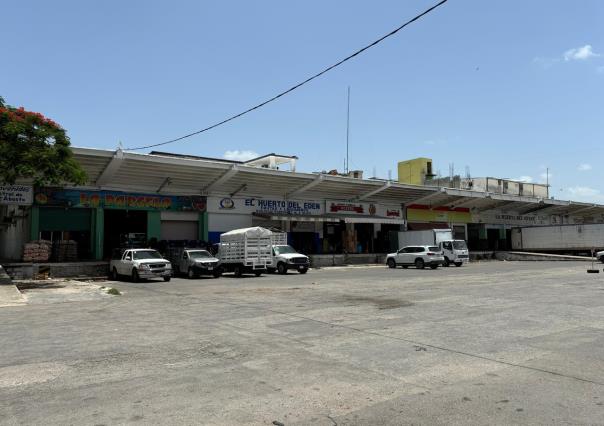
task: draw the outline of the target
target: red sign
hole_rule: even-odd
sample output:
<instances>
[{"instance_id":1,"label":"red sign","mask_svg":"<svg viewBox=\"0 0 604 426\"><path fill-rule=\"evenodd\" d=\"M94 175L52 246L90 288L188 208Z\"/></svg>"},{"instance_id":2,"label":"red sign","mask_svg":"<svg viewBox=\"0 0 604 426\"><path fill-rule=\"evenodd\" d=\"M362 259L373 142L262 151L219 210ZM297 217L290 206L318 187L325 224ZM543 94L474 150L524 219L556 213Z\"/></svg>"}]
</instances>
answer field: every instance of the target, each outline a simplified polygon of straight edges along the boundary
<instances>
[{"instance_id":1,"label":"red sign","mask_svg":"<svg viewBox=\"0 0 604 426\"><path fill-rule=\"evenodd\" d=\"M345 212L350 212L360 214L364 214L364 206L361 204L341 203L335 204L337 203L331 203L330 208L330 212L334 213Z\"/></svg>"}]
</instances>

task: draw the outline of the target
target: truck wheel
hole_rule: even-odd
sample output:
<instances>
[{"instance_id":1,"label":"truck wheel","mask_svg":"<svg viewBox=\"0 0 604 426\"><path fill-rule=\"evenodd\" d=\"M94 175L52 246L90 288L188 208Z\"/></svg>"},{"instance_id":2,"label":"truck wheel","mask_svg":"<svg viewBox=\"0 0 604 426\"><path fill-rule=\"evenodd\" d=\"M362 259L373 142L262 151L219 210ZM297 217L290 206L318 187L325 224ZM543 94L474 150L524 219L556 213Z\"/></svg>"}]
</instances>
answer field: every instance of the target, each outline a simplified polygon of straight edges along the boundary
<instances>
[{"instance_id":1,"label":"truck wheel","mask_svg":"<svg viewBox=\"0 0 604 426\"><path fill-rule=\"evenodd\" d=\"M194 268L189 267L188 269L187 276L189 279L193 279L197 278L197 275L193 269Z\"/></svg>"},{"instance_id":2,"label":"truck wheel","mask_svg":"<svg viewBox=\"0 0 604 426\"><path fill-rule=\"evenodd\" d=\"M461 262L456 262L455 265L457 267L461 267L463 263Z\"/></svg>"},{"instance_id":3,"label":"truck wheel","mask_svg":"<svg viewBox=\"0 0 604 426\"><path fill-rule=\"evenodd\" d=\"M236 265L234 268L234 276L238 278L242 277L243 273L243 269L240 265Z\"/></svg>"},{"instance_id":4,"label":"truck wheel","mask_svg":"<svg viewBox=\"0 0 604 426\"><path fill-rule=\"evenodd\" d=\"M254 275L257 277L260 277L262 273L262 271L254 271Z\"/></svg>"},{"instance_id":5,"label":"truck wheel","mask_svg":"<svg viewBox=\"0 0 604 426\"><path fill-rule=\"evenodd\" d=\"M445 257L444 264L445 267L449 267L451 262L450 261L448 257Z\"/></svg>"},{"instance_id":6,"label":"truck wheel","mask_svg":"<svg viewBox=\"0 0 604 426\"><path fill-rule=\"evenodd\" d=\"M137 283L140 281L140 278L137 270L133 268L131 276L132 282Z\"/></svg>"},{"instance_id":7,"label":"truck wheel","mask_svg":"<svg viewBox=\"0 0 604 426\"><path fill-rule=\"evenodd\" d=\"M164 282L170 282L171 278L170 276L164 276L163 278Z\"/></svg>"},{"instance_id":8,"label":"truck wheel","mask_svg":"<svg viewBox=\"0 0 604 426\"><path fill-rule=\"evenodd\" d=\"M115 281L117 281L119 278L119 276L117 272L117 269L114 267L111 271L110 276L110 280Z\"/></svg>"},{"instance_id":9,"label":"truck wheel","mask_svg":"<svg viewBox=\"0 0 604 426\"><path fill-rule=\"evenodd\" d=\"M281 262L277 264L277 270L279 274L283 275L287 273L287 265Z\"/></svg>"},{"instance_id":10,"label":"truck wheel","mask_svg":"<svg viewBox=\"0 0 604 426\"><path fill-rule=\"evenodd\" d=\"M601 263L604 263L604 256L601 256L599 259Z\"/></svg>"},{"instance_id":11,"label":"truck wheel","mask_svg":"<svg viewBox=\"0 0 604 426\"><path fill-rule=\"evenodd\" d=\"M391 259L388 259L387 263L388 267L392 269L396 268L396 264L394 260L395 259L389 258Z\"/></svg>"},{"instance_id":12,"label":"truck wheel","mask_svg":"<svg viewBox=\"0 0 604 426\"><path fill-rule=\"evenodd\" d=\"M415 267L418 269L424 269L425 265L425 263L423 259L419 258L415 260Z\"/></svg>"},{"instance_id":13,"label":"truck wheel","mask_svg":"<svg viewBox=\"0 0 604 426\"><path fill-rule=\"evenodd\" d=\"M305 267L300 269L297 271L301 274L306 274L308 272L308 268Z\"/></svg>"}]
</instances>

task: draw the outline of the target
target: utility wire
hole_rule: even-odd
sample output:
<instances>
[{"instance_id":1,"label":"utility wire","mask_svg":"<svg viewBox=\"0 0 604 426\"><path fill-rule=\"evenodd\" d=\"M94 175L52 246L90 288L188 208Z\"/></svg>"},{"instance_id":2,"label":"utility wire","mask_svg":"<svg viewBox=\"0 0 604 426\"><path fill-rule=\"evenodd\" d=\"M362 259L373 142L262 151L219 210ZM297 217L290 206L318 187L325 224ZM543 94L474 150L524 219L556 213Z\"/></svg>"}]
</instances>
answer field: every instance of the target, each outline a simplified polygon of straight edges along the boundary
<instances>
[{"instance_id":1,"label":"utility wire","mask_svg":"<svg viewBox=\"0 0 604 426\"><path fill-rule=\"evenodd\" d=\"M308 83L357 56L365 51L378 44L397 33L407 26L425 16L448 1L449 0L441 0L441 1L401 25L395 29L369 44L334 64L326 68L303 81L280 93L246 110L205 128L180 137L159 143L144 146L129 148L125 150L141 150L169 144L177 142L182 140L205 132L220 126L262 107L276 100Z\"/></svg>"}]
</instances>

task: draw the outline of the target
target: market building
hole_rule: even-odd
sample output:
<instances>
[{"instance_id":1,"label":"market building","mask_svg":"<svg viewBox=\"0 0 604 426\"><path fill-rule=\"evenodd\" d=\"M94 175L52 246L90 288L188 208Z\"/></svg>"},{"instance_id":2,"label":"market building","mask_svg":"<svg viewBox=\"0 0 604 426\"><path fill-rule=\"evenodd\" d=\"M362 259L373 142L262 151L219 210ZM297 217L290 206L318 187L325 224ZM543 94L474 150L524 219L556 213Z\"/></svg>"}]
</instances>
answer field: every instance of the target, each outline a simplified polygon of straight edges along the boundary
<instances>
[{"instance_id":1,"label":"market building","mask_svg":"<svg viewBox=\"0 0 604 426\"><path fill-rule=\"evenodd\" d=\"M451 227L457 238L468 240L471 250L505 249L508 245L511 228L520 225L543 225L555 223L585 223L604 222L604 206L551 199L543 196L541 187L516 185L511 181L488 178L483 189L479 180L455 187L451 182L432 186L434 176L430 159L413 160L396 181L363 178L360 172L344 176L333 173L304 173L296 171L296 157L271 154L244 162L158 152L146 154L75 147L72 152L87 173L89 181L84 186L57 188L33 188L23 181L20 185L0 187L0 259L18 260L22 258L23 243L41 239L55 242L70 241L77 246L77 260L100 260L108 258L114 247L143 241L147 244L198 241L217 243L221 233L238 228L258 225L287 232L289 242L300 251L313 255L386 253L396 248L398 233L408 230Z\"/></svg>"}]
</instances>

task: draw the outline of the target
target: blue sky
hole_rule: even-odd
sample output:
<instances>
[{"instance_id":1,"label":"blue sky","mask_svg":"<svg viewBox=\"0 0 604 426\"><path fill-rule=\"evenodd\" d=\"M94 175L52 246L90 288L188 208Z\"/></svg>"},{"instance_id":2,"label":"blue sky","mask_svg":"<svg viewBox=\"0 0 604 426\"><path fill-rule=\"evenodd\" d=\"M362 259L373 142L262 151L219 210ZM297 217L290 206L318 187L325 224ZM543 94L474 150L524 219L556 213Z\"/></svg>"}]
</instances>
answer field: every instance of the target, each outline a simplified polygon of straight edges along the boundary
<instances>
[{"instance_id":1,"label":"blue sky","mask_svg":"<svg viewBox=\"0 0 604 426\"><path fill-rule=\"evenodd\" d=\"M451 0L446 5L368 52L284 98L223 127L160 149L222 158L229 151L299 155L299 170L314 171L342 168L345 151L346 89L351 86L350 166L384 178L390 169L396 178L396 161L422 156L432 157L437 170L447 174L451 162L460 173L469 165L472 176L492 176L540 180L549 166L555 198L604 202L604 170L599 163L604 146L604 2L593 0L574 2L558 0L505 1ZM8 103L44 113L67 128L73 145L114 149L120 140L127 147L161 142L207 126L271 96L314 73L382 35L433 3L425 0L328 2L322 1L289 2L275 1L196 1L10 2L3 4L0 22L0 93Z\"/></svg>"}]
</instances>

